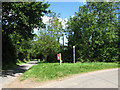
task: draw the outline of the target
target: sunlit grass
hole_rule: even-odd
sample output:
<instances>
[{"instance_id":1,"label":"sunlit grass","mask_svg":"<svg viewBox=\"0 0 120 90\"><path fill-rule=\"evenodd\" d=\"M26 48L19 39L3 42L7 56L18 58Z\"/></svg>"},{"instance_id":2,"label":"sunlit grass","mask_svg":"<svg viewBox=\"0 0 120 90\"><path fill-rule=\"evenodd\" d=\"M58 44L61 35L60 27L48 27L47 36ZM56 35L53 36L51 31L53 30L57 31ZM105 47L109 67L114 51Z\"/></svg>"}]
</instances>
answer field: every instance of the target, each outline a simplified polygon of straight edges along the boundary
<instances>
[{"instance_id":1,"label":"sunlit grass","mask_svg":"<svg viewBox=\"0 0 120 90\"><path fill-rule=\"evenodd\" d=\"M28 78L35 78L36 81L45 81L54 79L58 79L58 78L70 75L75 74L83 73L93 71L105 69L116 68L118 67L118 64L116 63L102 63L99 62L95 63L75 63L77 64L69 63L62 63L61 67L59 64L60 63L37 63L39 64L34 66L23 74L21 80L24 80Z\"/></svg>"}]
</instances>

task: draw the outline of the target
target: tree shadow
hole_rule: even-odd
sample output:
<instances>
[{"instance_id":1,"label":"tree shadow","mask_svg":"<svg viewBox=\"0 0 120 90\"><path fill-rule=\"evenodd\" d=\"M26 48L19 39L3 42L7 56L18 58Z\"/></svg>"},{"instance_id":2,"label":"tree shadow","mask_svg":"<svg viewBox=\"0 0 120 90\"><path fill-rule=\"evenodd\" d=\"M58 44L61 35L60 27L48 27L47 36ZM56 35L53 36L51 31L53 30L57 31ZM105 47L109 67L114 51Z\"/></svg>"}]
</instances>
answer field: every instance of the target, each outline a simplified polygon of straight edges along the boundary
<instances>
[{"instance_id":1,"label":"tree shadow","mask_svg":"<svg viewBox=\"0 0 120 90\"><path fill-rule=\"evenodd\" d=\"M15 77L15 74L20 73L24 73L26 71L25 67L27 66L17 66L16 68L7 70L2 70L2 77L6 77L11 76Z\"/></svg>"},{"instance_id":2,"label":"tree shadow","mask_svg":"<svg viewBox=\"0 0 120 90\"><path fill-rule=\"evenodd\" d=\"M2 70L2 74L0 74L0 76L5 77L11 76L15 77L16 74L20 74L23 73L29 69L27 69L28 65L26 64L33 64L33 65L37 63L37 61L33 62L29 62L25 64L20 66L18 65L14 68L7 70Z\"/></svg>"}]
</instances>

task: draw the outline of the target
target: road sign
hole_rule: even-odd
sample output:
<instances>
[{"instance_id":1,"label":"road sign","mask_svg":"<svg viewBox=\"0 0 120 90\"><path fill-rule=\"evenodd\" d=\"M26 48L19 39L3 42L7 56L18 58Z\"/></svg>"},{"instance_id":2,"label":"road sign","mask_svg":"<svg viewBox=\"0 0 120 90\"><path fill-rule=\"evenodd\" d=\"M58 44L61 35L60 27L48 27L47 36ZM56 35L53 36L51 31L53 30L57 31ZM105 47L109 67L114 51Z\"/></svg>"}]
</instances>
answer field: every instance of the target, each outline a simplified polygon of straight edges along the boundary
<instances>
[{"instance_id":1,"label":"road sign","mask_svg":"<svg viewBox=\"0 0 120 90\"><path fill-rule=\"evenodd\" d=\"M60 54L57 54L57 60L60 60Z\"/></svg>"}]
</instances>

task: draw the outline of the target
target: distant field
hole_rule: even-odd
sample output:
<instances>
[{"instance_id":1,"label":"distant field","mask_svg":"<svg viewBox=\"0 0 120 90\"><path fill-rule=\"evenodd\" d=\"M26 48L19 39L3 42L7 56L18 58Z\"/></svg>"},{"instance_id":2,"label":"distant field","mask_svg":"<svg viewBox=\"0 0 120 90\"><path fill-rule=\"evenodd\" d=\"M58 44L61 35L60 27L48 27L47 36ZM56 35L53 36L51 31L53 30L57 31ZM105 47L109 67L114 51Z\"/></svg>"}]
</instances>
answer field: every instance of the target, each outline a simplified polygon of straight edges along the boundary
<instances>
[{"instance_id":1,"label":"distant field","mask_svg":"<svg viewBox=\"0 0 120 90\"><path fill-rule=\"evenodd\" d=\"M93 71L107 69L113 68L117 68L118 66L118 64L116 63L109 63L98 62L94 63L75 63L77 64L69 63L63 63L60 67L59 63L37 63L39 64L32 67L32 68L27 71L22 75L21 80L26 80L24 79L31 78L36 80L34 81L45 81L50 80L57 79L61 77L64 77L69 75L83 73Z\"/></svg>"}]
</instances>

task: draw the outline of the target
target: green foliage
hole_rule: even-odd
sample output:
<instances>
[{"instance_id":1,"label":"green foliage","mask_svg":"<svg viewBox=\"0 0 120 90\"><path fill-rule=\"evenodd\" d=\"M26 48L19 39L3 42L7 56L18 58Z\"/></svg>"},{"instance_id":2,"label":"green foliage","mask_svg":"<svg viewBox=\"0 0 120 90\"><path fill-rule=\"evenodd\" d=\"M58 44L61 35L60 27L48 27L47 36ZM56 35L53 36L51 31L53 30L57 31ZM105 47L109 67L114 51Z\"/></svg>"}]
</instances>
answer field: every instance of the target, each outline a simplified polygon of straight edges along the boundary
<instances>
[{"instance_id":1,"label":"green foliage","mask_svg":"<svg viewBox=\"0 0 120 90\"><path fill-rule=\"evenodd\" d=\"M2 56L3 62L3 66L12 62L15 63L17 60L17 58L23 61L23 59L25 59L29 60L31 53L32 55L31 46L32 42L30 41L32 40L34 35L33 33L33 29L37 27L43 27L45 26L42 22L41 16L45 16L43 15L47 13L50 11L46 10L49 6L49 4L44 2L3 2L2 5L2 31L3 35L2 40L3 52Z\"/></svg>"},{"instance_id":2,"label":"green foliage","mask_svg":"<svg viewBox=\"0 0 120 90\"><path fill-rule=\"evenodd\" d=\"M2 6L3 6L3 17L2 15L3 19L2 18L3 22L3 30L9 34L14 33L14 31L15 31L21 35L26 39L33 36L31 32L33 32L33 29L37 27L41 27L42 26L43 28L44 24L42 23L41 16L45 15L42 13L47 13L47 12L46 8L47 9L49 5L48 3L44 3L44 4L41 2L18 2L20 3L12 2L14 3L8 2L4 2Z\"/></svg>"},{"instance_id":3,"label":"green foliage","mask_svg":"<svg viewBox=\"0 0 120 90\"><path fill-rule=\"evenodd\" d=\"M75 63L77 64L69 63L63 63L61 67L59 64L60 63L39 63L39 64L34 66L23 74L21 80L23 80L31 78L37 81L45 81L49 80L56 79L67 76L74 74L83 73L93 71L105 69L114 68L118 68L118 64L114 63L100 63L96 62L98 63Z\"/></svg>"},{"instance_id":4,"label":"green foliage","mask_svg":"<svg viewBox=\"0 0 120 90\"><path fill-rule=\"evenodd\" d=\"M104 2L96 2L98 3L92 2L88 2L86 5L79 7L79 12L74 14L76 15L75 16L69 20L68 25L69 26L67 31L68 33L68 50L69 52L71 48L72 50L72 46L75 45L76 47L76 59L82 62L83 62L83 60L88 62L95 61L101 61L112 62L117 61L118 55L117 40L118 42L117 27L118 23L116 15L117 12L116 11L118 7L117 6L118 3Z\"/></svg>"},{"instance_id":5,"label":"green foliage","mask_svg":"<svg viewBox=\"0 0 120 90\"><path fill-rule=\"evenodd\" d=\"M118 62L119 60L120 53L119 52L119 36L120 38L119 31L119 23L116 16L116 13L118 13L119 7L118 3L106 2L97 2L99 3L91 2L87 2L87 4L83 6L79 7L79 12L75 13L75 16L70 18L66 32L68 36L68 46L67 48L66 46L64 51L63 46L60 45L59 41L61 36L63 36L64 31L62 25L62 24L59 20L60 14L57 15L57 14L53 12L49 14L50 11L46 9L49 7L49 4L44 2L18 2L20 3L12 2L3 2L2 8L2 34L3 32L2 40L2 44L3 48L2 49L3 53L2 56L3 62L3 66L5 67L9 66L6 64L16 63L17 59L18 59L23 62L26 62L33 58L35 58L50 62L52 62L56 61L56 54L60 52L62 53L62 60L65 62L72 62L73 60L73 53L72 48L74 44L76 47L76 60L83 62L101 61L110 62ZM46 13L50 17L49 24L45 25L42 21L41 17L45 15ZM38 36L34 34L33 35L34 28L39 28L39 34ZM34 41L33 38L37 38Z\"/></svg>"},{"instance_id":6,"label":"green foliage","mask_svg":"<svg viewBox=\"0 0 120 90\"><path fill-rule=\"evenodd\" d=\"M120 65L120 9L119 11L120 7L120 3L119 1L118 8L119 6L118 11L119 14L118 19L118 27L117 25L118 29L118 44L117 42L118 46L118 53L119 51L118 56L118 60Z\"/></svg>"},{"instance_id":7,"label":"green foliage","mask_svg":"<svg viewBox=\"0 0 120 90\"><path fill-rule=\"evenodd\" d=\"M38 58L40 58L46 60L44 61L52 62L56 61L56 54L60 52L60 48L59 39L61 37L62 33L63 32L61 23L58 19L58 18L55 13L51 13L49 17L51 17L50 21L49 19L49 24L46 25L46 28L41 28L39 32L38 36L36 36L36 41L34 41L34 47L35 45L34 49L35 47L35 52L37 55L35 56L40 55L42 56Z\"/></svg>"}]
</instances>

